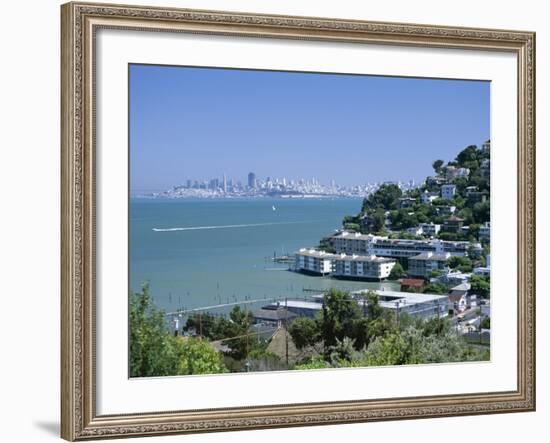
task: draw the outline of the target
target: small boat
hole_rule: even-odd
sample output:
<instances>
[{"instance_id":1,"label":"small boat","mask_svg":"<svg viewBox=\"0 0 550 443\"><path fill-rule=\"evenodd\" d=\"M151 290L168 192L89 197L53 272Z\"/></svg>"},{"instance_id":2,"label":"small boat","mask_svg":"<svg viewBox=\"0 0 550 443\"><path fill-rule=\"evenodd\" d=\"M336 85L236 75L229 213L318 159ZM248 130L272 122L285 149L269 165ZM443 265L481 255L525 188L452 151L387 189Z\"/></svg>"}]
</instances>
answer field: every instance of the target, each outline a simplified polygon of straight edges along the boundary
<instances>
[{"instance_id":1,"label":"small boat","mask_svg":"<svg viewBox=\"0 0 550 443\"><path fill-rule=\"evenodd\" d=\"M276 211L276 208L273 204L272 206L272 210L275 211Z\"/></svg>"}]
</instances>

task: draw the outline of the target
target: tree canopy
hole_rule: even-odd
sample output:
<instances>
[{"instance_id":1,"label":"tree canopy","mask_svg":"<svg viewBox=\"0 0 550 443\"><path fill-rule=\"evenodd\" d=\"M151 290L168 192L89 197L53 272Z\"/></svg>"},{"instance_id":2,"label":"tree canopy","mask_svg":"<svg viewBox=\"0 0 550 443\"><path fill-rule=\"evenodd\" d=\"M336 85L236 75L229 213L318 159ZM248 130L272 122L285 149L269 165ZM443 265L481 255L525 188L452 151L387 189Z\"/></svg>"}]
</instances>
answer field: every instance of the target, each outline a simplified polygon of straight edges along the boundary
<instances>
[{"instance_id":1,"label":"tree canopy","mask_svg":"<svg viewBox=\"0 0 550 443\"><path fill-rule=\"evenodd\" d=\"M130 377L139 377L220 373L227 371L220 354L206 341L191 338L177 337L170 335L166 323L164 312L156 308L150 293L148 285L144 285L141 291L131 295L130 300Z\"/></svg>"},{"instance_id":2,"label":"tree canopy","mask_svg":"<svg viewBox=\"0 0 550 443\"><path fill-rule=\"evenodd\" d=\"M398 185L394 184L383 184L374 192L365 199L364 198L362 212L366 213L370 210L382 209L387 210L398 209L398 199L402 196L402 192Z\"/></svg>"}]
</instances>

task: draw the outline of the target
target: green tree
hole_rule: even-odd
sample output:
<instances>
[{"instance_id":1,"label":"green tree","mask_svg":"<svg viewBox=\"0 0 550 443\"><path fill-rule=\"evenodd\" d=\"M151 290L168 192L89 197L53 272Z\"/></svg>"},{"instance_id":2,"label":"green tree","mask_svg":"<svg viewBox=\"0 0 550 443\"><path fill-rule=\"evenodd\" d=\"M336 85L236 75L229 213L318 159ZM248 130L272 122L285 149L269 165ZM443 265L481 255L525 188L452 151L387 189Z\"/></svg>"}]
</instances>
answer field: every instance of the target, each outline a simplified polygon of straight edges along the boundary
<instances>
[{"instance_id":1,"label":"green tree","mask_svg":"<svg viewBox=\"0 0 550 443\"><path fill-rule=\"evenodd\" d=\"M438 269L432 269L429 276L431 278L436 278L441 276L442 275L442 271Z\"/></svg>"},{"instance_id":2,"label":"green tree","mask_svg":"<svg viewBox=\"0 0 550 443\"><path fill-rule=\"evenodd\" d=\"M473 145L470 145L464 149L457 155L456 160L458 162L459 166L464 167L465 163L465 162L478 160L477 159L477 146Z\"/></svg>"},{"instance_id":3,"label":"green tree","mask_svg":"<svg viewBox=\"0 0 550 443\"><path fill-rule=\"evenodd\" d=\"M310 346L314 346L320 339L320 331L319 324L316 320L305 317L300 317L291 322L288 330L297 349L302 349Z\"/></svg>"},{"instance_id":4,"label":"green tree","mask_svg":"<svg viewBox=\"0 0 550 443\"><path fill-rule=\"evenodd\" d=\"M370 366L416 364L471 361L485 361L489 359L489 351L477 349L467 344L453 332L442 330L440 334L425 335L424 330L411 326L402 331L389 334L382 337L378 337L356 361L352 362L352 366Z\"/></svg>"},{"instance_id":5,"label":"green tree","mask_svg":"<svg viewBox=\"0 0 550 443\"><path fill-rule=\"evenodd\" d=\"M437 174L439 174L441 173L441 169L444 163L444 161L439 159L432 163L432 166L434 170Z\"/></svg>"},{"instance_id":6,"label":"green tree","mask_svg":"<svg viewBox=\"0 0 550 443\"><path fill-rule=\"evenodd\" d=\"M167 328L164 313L156 308L151 297L148 284L144 284L139 292L131 294L129 310L130 324L130 377L143 377L173 375L177 373L178 363Z\"/></svg>"},{"instance_id":7,"label":"green tree","mask_svg":"<svg viewBox=\"0 0 550 443\"><path fill-rule=\"evenodd\" d=\"M190 338L174 337L170 334L166 325L165 314L155 306L149 291L149 287L146 283L140 292L132 294L130 298L130 377L141 377L198 374L217 373L226 372L221 356L208 342Z\"/></svg>"},{"instance_id":8,"label":"green tree","mask_svg":"<svg viewBox=\"0 0 550 443\"><path fill-rule=\"evenodd\" d=\"M490 280L488 277L484 277L476 275L472 275L470 281L471 288L470 292L473 294L477 294L483 298L488 298L490 295Z\"/></svg>"},{"instance_id":9,"label":"green tree","mask_svg":"<svg viewBox=\"0 0 550 443\"><path fill-rule=\"evenodd\" d=\"M472 260L468 257L452 256L447 261L448 266L452 269L457 269L463 272L471 272L473 268Z\"/></svg>"},{"instance_id":10,"label":"green tree","mask_svg":"<svg viewBox=\"0 0 550 443\"><path fill-rule=\"evenodd\" d=\"M386 220L385 214L383 210L376 210L372 216L373 218L373 231L376 232L380 232L385 230L385 218Z\"/></svg>"},{"instance_id":11,"label":"green tree","mask_svg":"<svg viewBox=\"0 0 550 443\"><path fill-rule=\"evenodd\" d=\"M320 336L323 341L326 354L331 346L336 345L336 339L342 340L345 337L351 337L354 328L353 321L360 317L360 310L355 300L351 297L349 293L335 289L331 289L323 298L322 314L320 328Z\"/></svg>"},{"instance_id":12,"label":"green tree","mask_svg":"<svg viewBox=\"0 0 550 443\"><path fill-rule=\"evenodd\" d=\"M223 344L227 345L231 350L230 354L234 359L239 360L246 358L251 349L257 344L257 340L252 340L249 335L249 329L253 322L252 312L244 309L237 305L231 311L229 315L230 319L230 322L225 333L225 339L223 340Z\"/></svg>"},{"instance_id":13,"label":"green tree","mask_svg":"<svg viewBox=\"0 0 550 443\"><path fill-rule=\"evenodd\" d=\"M377 320L381 318L383 314L383 310L379 302L379 295L375 292L371 290L368 290L366 295L367 305L367 309L368 317L371 322Z\"/></svg>"},{"instance_id":14,"label":"green tree","mask_svg":"<svg viewBox=\"0 0 550 443\"><path fill-rule=\"evenodd\" d=\"M424 293L433 294L445 294L449 291L445 285L438 283L430 283L425 286L423 291Z\"/></svg>"},{"instance_id":15,"label":"green tree","mask_svg":"<svg viewBox=\"0 0 550 443\"><path fill-rule=\"evenodd\" d=\"M462 208L458 213L458 217L464 219L464 225L469 225L474 222L473 221L473 211L469 208Z\"/></svg>"},{"instance_id":16,"label":"green tree","mask_svg":"<svg viewBox=\"0 0 550 443\"><path fill-rule=\"evenodd\" d=\"M177 370L177 375L210 374L215 374L227 372L227 369L223 363L223 359L219 352L212 347L208 341L194 338L170 337L178 363Z\"/></svg>"},{"instance_id":17,"label":"green tree","mask_svg":"<svg viewBox=\"0 0 550 443\"><path fill-rule=\"evenodd\" d=\"M360 232L361 230L361 228L359 224L355 223L345 223L344 225L344 229L350 231L356 232Z\"/></svg>"},{"instance_id":18,"label":"green tree","mask_svg":"<svg viewBox=\"0 0 550 443\"><path fill-rule=\"evenodd\" d=\"M476 224L474 223L469 225L468 235L469 239L469 241L474 242L478 240L479 236L480 224Z\"/></svg>"},{"instance_id":19,"label":"green tree","mask_svg":"<svg viewBox=\"0 0 550 443\"><path fill-rule=\"evenodd\" d=\"M330 364L325 361L322 357L318 356L312 358L309 362L298 364L294 366L294 369L299 370L316 369L320 369L329 368Z\"/></svg>"},{"instance_id":20,"label":"green tree","mask_svg":"<svg viewBox=\"0 0 550 443\"><path fill-rule=\"evenodd\" d=\"M381 209L389 210L398 208L398 200L402 195L401 189L395 184L383 184L374 192L364 199L363 203L362 212L366 214L370 208L370 210Z\"/></svg>"},{"instance_id":21,"label":"green tree","mask_svg":"<svg viewBox=\"0 0 550 443\"><path fill-rule=\"evenodd\" d=\"M490 221L490 201L482 202L475 203L472 209L473 218L475 223L482 224L486 222Z\"/></svg>"},{"instance_id":22,"label":"green tree","mask_svg":"<svg viewBox=\"0 0 550 443\"><path fill-rule=\"evenodd\" d=\"M402 265L398 262L396 262L391 271L389 275L389 279L392 280L396 280L401 278L405 276L406 274L405 270L404 270Z\"/></svg>"}]
</instances>

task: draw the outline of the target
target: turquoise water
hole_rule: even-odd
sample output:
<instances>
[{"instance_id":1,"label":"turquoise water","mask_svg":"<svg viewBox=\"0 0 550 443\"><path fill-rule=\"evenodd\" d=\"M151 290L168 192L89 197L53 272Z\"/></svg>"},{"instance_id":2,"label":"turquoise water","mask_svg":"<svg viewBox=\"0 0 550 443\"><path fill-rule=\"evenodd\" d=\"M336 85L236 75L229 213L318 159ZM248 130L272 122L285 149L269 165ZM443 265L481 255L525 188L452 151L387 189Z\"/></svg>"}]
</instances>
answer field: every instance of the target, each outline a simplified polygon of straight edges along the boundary
<instances>
[{"instance_id":1,"label":"turquoise water","mask_svg":"<svg viewBox=\"0 0 550 443\"><path fill-rule=\"evenodd\" d=\"M310 294L306 289L326 289L332 287L352 289L381 287L379 283L348 282L304 275L288 271L288 265L275 264L271 259L274 255L290 254L302 247L316 246L321 237L331 234L339 226L344 215L356 214L361 206L360 199L227 199L171 200L130 198L130 289L136 291L145 280L149 282L152 294L158 306L168 311L195 308L242 301L248 299L276 298L304 299ZM394 283L383 283L384 286L396 287Z\"/></svg>"}]
</instances>

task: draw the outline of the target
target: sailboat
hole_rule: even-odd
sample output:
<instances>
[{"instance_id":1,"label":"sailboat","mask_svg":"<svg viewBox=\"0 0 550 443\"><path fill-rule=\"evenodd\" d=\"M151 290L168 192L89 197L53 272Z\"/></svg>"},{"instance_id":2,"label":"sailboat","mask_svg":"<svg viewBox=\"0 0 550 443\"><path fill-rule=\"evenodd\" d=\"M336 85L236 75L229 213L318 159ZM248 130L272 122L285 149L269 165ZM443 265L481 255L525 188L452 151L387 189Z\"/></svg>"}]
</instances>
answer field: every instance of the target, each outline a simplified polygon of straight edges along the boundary
<instances>
[{"instance_id":1,"label":"sailboat","mask_svg":"<svg viewBox=\"0 0 550 443\"><path fill-rule=\"evenodd\" d=\"M275 211L276 211L276 208L273 204L272 206L272 210Z\"/></svg>"}]
</instances>

